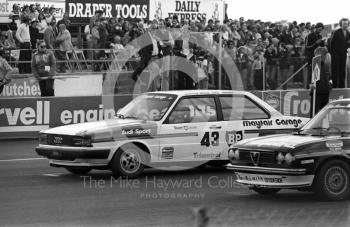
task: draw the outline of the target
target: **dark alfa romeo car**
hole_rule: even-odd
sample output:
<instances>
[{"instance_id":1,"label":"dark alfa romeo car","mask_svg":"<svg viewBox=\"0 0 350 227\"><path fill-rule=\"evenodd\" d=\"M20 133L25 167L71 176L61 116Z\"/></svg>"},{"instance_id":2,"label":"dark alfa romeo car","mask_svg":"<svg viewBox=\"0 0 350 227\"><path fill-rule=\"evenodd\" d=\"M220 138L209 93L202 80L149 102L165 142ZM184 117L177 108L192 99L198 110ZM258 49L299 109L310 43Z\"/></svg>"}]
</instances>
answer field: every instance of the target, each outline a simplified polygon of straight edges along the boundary
<instances>
[{"instance_id":1,"label":"dark alfa romeo car","mask_svg":"<svg viewBox=\"0 0 350 227\"><path fill-rule=\"evenodd\" d=\"M230 162L226 168L234 171L236 176L236 181L241 184L250 185L253 190L261 194L272 194L276 193L281 189L296 189L312 191L329 200L344 200L349 198L350 164L350 99L344 99L335 101L329 104L323 109L311 120L297 132L293 134L282 134L243 140L231 146L228 154Z\"/></svg>"}]
</instances>

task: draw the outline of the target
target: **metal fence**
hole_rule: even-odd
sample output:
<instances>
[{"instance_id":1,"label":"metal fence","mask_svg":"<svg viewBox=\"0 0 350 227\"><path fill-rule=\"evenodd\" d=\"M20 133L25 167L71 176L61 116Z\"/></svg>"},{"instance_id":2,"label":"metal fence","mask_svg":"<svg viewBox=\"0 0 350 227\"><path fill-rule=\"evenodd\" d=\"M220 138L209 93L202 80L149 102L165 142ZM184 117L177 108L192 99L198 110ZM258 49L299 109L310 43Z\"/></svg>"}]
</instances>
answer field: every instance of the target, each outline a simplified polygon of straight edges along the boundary
<instances>
[{"instance_id":1,"label":"metal fence","mask_svg":"<svg viewBox=\"0 0 350 227\"><path fill-rule=\"evenodd\" d=\"M192 61L200 68L204 69L208 83L207 88L214 89L236 89L232 87L232 76L237 75L242 81L242 85L245 90L285 89L290 88L305 88L307 84L307 68L303 57L296 58L270 59L260 59L261 63L260 67L256 67L256 62L258 59L254 59L247 56L244 61L239 55L233 56L221 54L224 50L221 44L215 46L213 41L206 51L201 47L195 54L198 54ZM113 49L74 49L68 52L67 51L65 60L57 60L57 64L65 64L67 69L67 73L83 74L89 72L107 73L113 70L132 73L139 66L140 56L132 56ZM15 68L24 63L30 64L32 60L23 61L19 61L20 48L15 50L8 50L7 57L10 64ZM224 67L225 61L231 57L230 61L234 62L235 66ZM16 75L20 77L31 76L31 74ZM198 34L195 34L195 40L198 40ZM191 59L187 55L183 58ZM176 86L171 86L170 89L174 88ZM175 56L173 52L170 56Z\"/></svg>"}]
</instances>

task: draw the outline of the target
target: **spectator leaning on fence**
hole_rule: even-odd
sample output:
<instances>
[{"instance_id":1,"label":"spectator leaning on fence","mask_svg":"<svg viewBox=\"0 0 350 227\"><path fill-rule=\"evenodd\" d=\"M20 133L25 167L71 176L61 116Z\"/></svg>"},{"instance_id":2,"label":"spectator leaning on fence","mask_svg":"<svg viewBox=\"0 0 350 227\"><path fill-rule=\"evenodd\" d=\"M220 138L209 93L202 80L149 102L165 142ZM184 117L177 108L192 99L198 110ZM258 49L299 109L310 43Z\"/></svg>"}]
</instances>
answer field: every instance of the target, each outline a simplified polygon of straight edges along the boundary
<instances>
[{"instance_id":1,"label":"spectator leaning on fence","mask_svg":"<svg viewBox=\"0 0 350 227\"><path fill-rule=\"evenodd\" d=\"M54 96L54 79L51 77L55 76L56 68L56 60L54 55L52 51L47 49L46 46L45 41L41 40L39 40L37 45L38 49L34 54L32 58L32 62L31 66L32 68L33 76L38 80L41 92L41 96Z\"/></svg>"}]
</instances>

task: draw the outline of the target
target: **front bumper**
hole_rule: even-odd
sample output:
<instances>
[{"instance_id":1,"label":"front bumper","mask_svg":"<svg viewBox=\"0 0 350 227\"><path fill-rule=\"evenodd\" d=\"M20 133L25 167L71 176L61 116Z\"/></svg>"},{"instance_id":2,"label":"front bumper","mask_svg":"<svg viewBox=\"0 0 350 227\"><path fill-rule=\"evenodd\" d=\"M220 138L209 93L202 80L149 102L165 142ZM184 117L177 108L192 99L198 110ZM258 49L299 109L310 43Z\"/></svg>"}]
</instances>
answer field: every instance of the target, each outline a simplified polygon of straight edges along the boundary
<instances>
[{"instance_id":1,"label":"front bumper","mask_svg":"<svg viewBox=\"0 0 350 227\"><path fill-rule=\"evenodd\" d=\"M46 157L49 159L59 160L66 161L72 161L76 159L107 159L109 155L110 151L110 149L105 148L101 148L79 147L65 147L46 145L39 145L35 150L38 155Z\"/></svg>"},{"instance_id":2,"label":"front bumper","mask_svg":"<svg viewBox=\"0 0 350 227\"><path fill-rule=\"evenodd\" d=\"M236 178L236 182L240 184L255 186L263 187L276 188L292 188L307 187L312 185L314 177L314 175L306 175L306 169L295 169L273 168L262 167L250 166L240 166L236 165L228 164L227 169L235 171Z\"/></svg>"}]
</instances>

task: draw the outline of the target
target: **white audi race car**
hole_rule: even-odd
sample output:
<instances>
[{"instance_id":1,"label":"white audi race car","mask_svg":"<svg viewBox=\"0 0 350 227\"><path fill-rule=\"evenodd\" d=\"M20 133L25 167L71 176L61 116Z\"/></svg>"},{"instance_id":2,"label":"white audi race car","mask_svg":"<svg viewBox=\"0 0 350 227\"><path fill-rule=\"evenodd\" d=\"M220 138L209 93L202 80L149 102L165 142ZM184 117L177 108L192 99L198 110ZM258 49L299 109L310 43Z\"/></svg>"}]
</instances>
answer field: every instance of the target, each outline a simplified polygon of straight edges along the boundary
<instances>
[{"instance_id":1,"label":"white audi race car","mask_svg":"<svg viewBox=\"0 0 350 227\"><path fill-rule=\"evenodd\" d=\"M265 102L249 92L239 91L197 90L152 92L139 95L117 113L114 119L63 126L50 129L40 132L39 144L36 149L37 154L48 158L52 167L64 167L69 171L76 174L84 174L93 169L110 169L114 174L132 178L141 174L145 167L169 168L182 167L195 167L205 164L228 164L228 156L227 151L231 145L243 139L264 135L296 131L310 119L283 115Z\"/></svg>"}]
</instances>

